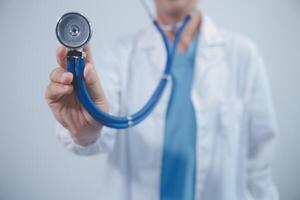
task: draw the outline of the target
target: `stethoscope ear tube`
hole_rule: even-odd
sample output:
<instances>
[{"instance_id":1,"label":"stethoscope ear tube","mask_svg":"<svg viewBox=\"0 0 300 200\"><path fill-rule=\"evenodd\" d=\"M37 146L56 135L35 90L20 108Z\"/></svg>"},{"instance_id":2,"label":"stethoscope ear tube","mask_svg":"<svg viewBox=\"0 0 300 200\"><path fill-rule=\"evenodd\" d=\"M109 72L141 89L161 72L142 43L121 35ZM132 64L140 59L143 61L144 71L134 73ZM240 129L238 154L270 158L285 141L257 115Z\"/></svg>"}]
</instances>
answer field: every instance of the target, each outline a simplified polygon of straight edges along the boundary
<instances>
[{"instance_id":1,"label":"stethoscope ear tube","mask_svg":"<svg viewBox=\"0 0 300 200\"><path fill-rule=\"evenodd\" d=\"M85 82L84 77L85 59L82 52L74 50L69 51L67 58L67 70L74 75L73 84L76 95L79 100L88 113L97 121L105 126L112 128L119 129L125 129L136 125L145 119L154 109L158 103L163 93L170 78L172 63L175 51L181 37L181 35L184 29L191 17L187 16L184 20L182 25L177 32L174 40L174 44L172 49L170 49L168 43L168 39L159 25L155 20L154 23L155 26L161 35L167 52L167 59L164 73L157 87L147 103L139 111L132 115L124 117L119 117L111 115L101 110L93 101L89 95L88 92L87 86Z\"/></svg>"}]
</instances>

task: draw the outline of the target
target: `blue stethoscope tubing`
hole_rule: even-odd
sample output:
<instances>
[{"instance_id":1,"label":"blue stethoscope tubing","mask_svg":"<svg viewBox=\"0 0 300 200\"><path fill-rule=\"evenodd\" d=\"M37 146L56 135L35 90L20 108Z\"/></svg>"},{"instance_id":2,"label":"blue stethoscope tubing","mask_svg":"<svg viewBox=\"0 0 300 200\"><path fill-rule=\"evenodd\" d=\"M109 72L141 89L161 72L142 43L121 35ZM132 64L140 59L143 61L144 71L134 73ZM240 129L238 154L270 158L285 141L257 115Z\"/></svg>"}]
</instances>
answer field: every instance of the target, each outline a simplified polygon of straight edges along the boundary
<instances>
[{"instance_id":1,"label":"blue stethoscope tubing","mask_svg":"<svg viewBox=\"0 0 300 200\"><path fill-rule=\"evenodd\" d=\"M76 95L79 100L88 113L97 121L103 125L111 128L120 129L125 129L136 125L145 119L154 109L158 103L164 91L168 81L170 79L171 75L172 64L175 53L176 48L181 38L182 33L191 18L191 15L187 15L184 19L176 34L175 38L173 42L173 47L170 49L167 36L164 33L158 22L154 19L153 23L156 28L161 36L167 53L167 57L164 71L163 76L153 94L148 101L139 111L132 115L124 117L119 117L111 115L103 111L97 107L89 95L86 84L84 78L85 58L82 56L67 56L67 70L73 74L73 84Z\"/></svg>"}]
</instances>

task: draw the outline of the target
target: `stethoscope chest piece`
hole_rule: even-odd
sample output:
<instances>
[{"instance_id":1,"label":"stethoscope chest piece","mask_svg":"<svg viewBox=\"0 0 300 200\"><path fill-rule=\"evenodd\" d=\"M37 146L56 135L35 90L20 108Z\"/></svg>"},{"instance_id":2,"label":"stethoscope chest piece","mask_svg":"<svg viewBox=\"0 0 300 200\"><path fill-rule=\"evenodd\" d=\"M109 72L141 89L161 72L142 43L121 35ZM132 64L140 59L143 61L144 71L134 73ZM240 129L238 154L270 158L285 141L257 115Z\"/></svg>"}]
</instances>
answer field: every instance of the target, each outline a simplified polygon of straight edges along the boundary
<instances>
[{"instance_id":1,"label":"stethoscope chest piece","mask_svg":"<svg viewBox=\"0 0 300 200\"><path fill-rule=\"evenodd\" d=\"M71 49L75 49L79 48L83 46L90 40L92 32L91 26L89 22L86 17L85 17L79 13L74 12L70 12L65 14L58 20L56 27L56 35L60 43L66 47L67 47Z\"/></svg>"}]
</instances>

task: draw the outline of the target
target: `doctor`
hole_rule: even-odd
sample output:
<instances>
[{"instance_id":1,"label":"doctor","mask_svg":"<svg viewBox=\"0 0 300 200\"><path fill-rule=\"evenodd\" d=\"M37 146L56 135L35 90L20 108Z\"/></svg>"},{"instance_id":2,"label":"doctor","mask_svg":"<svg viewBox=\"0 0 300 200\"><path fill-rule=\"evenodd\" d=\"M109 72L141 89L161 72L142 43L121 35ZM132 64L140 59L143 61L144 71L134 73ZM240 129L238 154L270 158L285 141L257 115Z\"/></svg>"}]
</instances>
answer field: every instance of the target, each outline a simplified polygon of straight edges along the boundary
<instances>
[{"instance_id":1,"label":"doctor","mask_svg":"<svg viewBox=\"0 0 300 200\"><path fill-rule=\"evenodd\" d=\"M108 164L102 169L103 179L99 180L101 198L111 200L191 200L195 199L206 200L278 200L278 193L273 183L271 171L272 149L277 129L268 81L263 61L254 44L245 37L222 29L215 25L211 19L199 9L193 12L192 18L184 32L176 52L172 72L172 80L155 110L145 121L135 127L125 130L116 130L104 127L95 121L85 110L75 96L71 82L73 78L66 70L66 49L62 47L58 48L56 54L59 66L49 75L51 80L46 92L46 99L58 123L57 131L59 139L70 150L79 155L93 155L101 153ZM122 40L116 49L112 52L104 50L96 67L92 58L90 46L85 47L87 63L84 73L89 92L93 100L101 109L114 114L125 116L138 110L149 98L161 77L166 57L164 47L158 32L152 26L142 30L132 37ZM168 27L179 22L196 7L197 0L155 0L157 14L157 18L167 35L171 46L176 32Z\"/></svg>"}]
</instances>

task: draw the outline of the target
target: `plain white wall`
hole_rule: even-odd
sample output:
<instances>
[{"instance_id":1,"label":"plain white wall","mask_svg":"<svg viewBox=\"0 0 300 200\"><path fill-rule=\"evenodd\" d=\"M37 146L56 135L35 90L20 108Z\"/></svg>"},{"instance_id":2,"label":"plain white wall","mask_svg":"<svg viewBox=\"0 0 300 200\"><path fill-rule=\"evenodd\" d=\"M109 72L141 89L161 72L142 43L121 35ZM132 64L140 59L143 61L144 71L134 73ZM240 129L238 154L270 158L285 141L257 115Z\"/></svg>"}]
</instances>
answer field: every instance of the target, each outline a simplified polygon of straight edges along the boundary
<instances>
[{"instance_id":1,"label":"plain white wall","mask_svg":"<svg viewBox=\"0 0 300 200\"><path fill-rule=\"evenodd\" d=\"M105 163L101 163L101 156L86 158L75 156L67 151L59 144L54 136L54 120L44 100L44 91L48 81L48 74L56 65L54 53L58 44L54 34L54 28L58 17L66 11L78 11L87 14L94 27L94 33L92 43L95 58L97 63L98 46L111 43L121 36L130 34L135 32L149 21L137 0L128 1L116 0L103 1L55 0L48 1L34 0L21 1L13 0L0 0L0 57L1 61L0 84L0 108L1 112L0 121L0 200L15 200L19 199L30 200L100 199L99 186L96 181L101 178L101 168ZM280 133L274 169L275 178L283 200L300 200L300 178L299 174L300 164L300 122L298 114L300 110L300 60L300 0L254 0L250 1L230 0L207 0L202 2L205 9L215 20L218 24L247 35L257 43L264 55L268 70L280 129Z\"/></svg>"}]
</instances>

